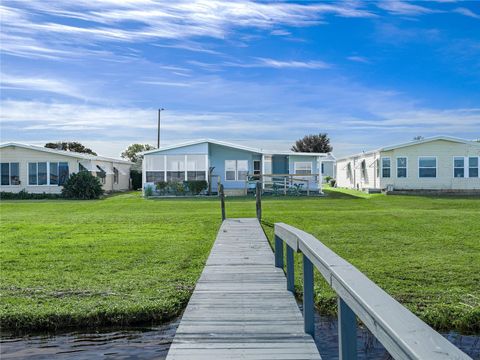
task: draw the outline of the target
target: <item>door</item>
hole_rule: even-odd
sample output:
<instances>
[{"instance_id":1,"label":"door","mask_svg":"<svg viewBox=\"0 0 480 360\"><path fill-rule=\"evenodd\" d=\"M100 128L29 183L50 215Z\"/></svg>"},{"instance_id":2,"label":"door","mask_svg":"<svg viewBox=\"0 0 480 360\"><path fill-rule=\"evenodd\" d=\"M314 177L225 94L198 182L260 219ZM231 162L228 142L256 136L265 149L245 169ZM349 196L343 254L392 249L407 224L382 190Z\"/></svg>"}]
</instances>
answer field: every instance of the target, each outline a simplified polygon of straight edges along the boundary
<instances>
[{"instance_id":1,"label":"door","mask_svg":"<svg viewBox=\"0 0 480 360\"><path fill-rule=\"evenodd\" d=\"M253 179L258 180L260 179L261 171L261 160L254 160L253 163Z\"/></svg>"}]
</instances>

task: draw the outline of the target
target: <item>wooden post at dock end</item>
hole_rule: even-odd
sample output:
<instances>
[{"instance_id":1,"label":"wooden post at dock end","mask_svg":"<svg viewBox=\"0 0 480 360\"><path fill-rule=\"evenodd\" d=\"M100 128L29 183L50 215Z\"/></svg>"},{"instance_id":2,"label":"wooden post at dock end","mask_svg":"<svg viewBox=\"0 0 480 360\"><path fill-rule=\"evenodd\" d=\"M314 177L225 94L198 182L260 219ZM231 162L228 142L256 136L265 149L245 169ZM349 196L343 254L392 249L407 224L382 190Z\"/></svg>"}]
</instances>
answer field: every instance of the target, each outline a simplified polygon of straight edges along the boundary
<instances>
[{"instance_id":1,"label":"wooden post at dock end","mask_svg":"<svg viewBox=\"0 0 480 360\"><path fill-rule=\"evenodd\" d=\"M223 184L219 184L218 189L219 189L219 193L221 205L222 220L223 222L226 218L225 205L225 201L224 188Z\"/></svg>"},{"instance_id":2,"label":"wooden post at dock end","mask_svg":"<svg viewBox=\"0 0 480 360\"><path fill-rule=\"evenodd\" d=\"M256 215L259 222L261 221L262 213L261 204L261 200L262 184L259 182L257 182L256 185Z\"/></svg>"}]
</instances>

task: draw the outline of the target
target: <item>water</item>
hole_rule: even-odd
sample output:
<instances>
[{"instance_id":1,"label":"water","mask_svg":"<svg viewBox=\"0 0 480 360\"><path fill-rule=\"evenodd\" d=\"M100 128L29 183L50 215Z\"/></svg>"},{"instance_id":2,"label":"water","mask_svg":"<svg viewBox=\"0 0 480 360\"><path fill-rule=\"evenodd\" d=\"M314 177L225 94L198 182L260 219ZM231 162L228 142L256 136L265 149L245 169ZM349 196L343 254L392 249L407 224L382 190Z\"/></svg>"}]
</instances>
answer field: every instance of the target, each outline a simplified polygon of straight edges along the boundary
<instances>
[{"instance_id":1,"label":"water","mask_svg":"<svg viewBox=\"0 0 480 360\"><path fill-rule=\"evenodd\" d=\"M2 334L0 341L0 356L2 360L11 359L72 359L76 360L87 359L165 359L179 323L179 319L161 326L134 327L119 329L105 329L90 333L80 332L75 332L53 335L33 335L22 337L15 337ZM316 315L315 324L315 340L324 360L331 360L338 359L338 349L337 322L335 318ZM357 339L358 349L358 359L385 360L390 359L389 355L380 343L365 329L359 328ZM475 360L480 360L480 337L459 335L452 332L444 335L454 344L468 354Z\"/></svg>"}]
</instances>

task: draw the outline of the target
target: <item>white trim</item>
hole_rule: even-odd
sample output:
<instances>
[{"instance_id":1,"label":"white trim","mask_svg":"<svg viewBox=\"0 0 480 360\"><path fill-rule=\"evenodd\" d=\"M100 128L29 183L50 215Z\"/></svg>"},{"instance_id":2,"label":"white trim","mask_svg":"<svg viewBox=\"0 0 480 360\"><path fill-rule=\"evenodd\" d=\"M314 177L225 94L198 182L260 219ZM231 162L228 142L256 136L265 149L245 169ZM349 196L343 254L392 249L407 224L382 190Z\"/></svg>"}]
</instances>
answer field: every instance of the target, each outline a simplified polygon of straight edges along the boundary
<instances>
[{"instance_id":1,"label":"white trim","mask_svg":"<svg viewBox=\"0 0 480 360\"><path fill-rule=\"evenodd\" d=\"M438 160L437 156L429 155L422 155L417 157L417 179L434 179L438 178ZM436 168L435 175L437 176L433 177L420 177L420 167L419 162L420 164L420 158L435 158L435 170Z\"/></svg>"},{"instance_id":2,"label":"white trim","mask_svg":"<svg viewBox=\"0 0 480 360\"><path fill-rule=\"evenodd\" d=\"M398 155L400 156L396 156L395 171L396 169L396 178L399 179L404 179L408 178L408 165L409 163L408 156L402 155ZM405 177L399 177L398 174L398 168L399 170L398 163L398 159L400 158L404 158L406 159L406 163L405 167L400 167L401 169L405 168L406 172L406 173Z\"/></svg>"},{"instance_id":3,"label":"white trim","mask_svg":"<svg viewBox=\"0 0 480 360\"><path fill-rule=\"evenodd\" d=\"M188 155L186 154L185 153L184 162L184 181L188 181L188 157L187 159Z\"/></svg>"},{"instance_id":4,"label":"white trim","mask_svg":"<svg viewBox=\"0 0 480 360\"><path fill-rule=\"evenodd\" d=\"M164 155L164 182L167 182L167 155Z\"/></svg>"}]
</instances>

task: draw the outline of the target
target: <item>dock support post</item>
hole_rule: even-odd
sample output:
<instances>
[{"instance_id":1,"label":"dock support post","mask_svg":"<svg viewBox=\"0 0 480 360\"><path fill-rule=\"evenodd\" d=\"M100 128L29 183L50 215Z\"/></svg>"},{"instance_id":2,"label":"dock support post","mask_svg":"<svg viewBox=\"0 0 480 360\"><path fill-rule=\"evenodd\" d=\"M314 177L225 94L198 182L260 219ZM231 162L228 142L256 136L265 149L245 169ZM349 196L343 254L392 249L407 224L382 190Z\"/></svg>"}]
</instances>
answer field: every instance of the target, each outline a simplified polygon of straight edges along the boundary
<instances>
[{"instance_id":1,"label":"dock support post","mask_svg":"<svg viewBox=\"0 0 480 360\"><path fill-rule=\"evenodd\" d=\"M221 203L221 207L222 221L223 221L226 219L225 204L224 188L223 184L219 184L218 186L219 190L219 194Z\"/></svg>"},{"instance_id":2,"label":"dock support post","mask_svg":"<svg viewBox=\"0 0 480 360\"><path fill-rule=\"evenodd\" d=\"M314 278L313 265L306 255L303 254L303 286L304 290L303 297L303 305L304 325L304 329L305 333L310 334L313 338L314 336Z\"/></svg>"},{"instance_id":3,"label":"dock support post","mask_svg":"<svg viewBox=\"0 0 480 360\"><path fill-rule=\"evenodd\" d=\"M262 215L261 202L261 198L262 186L260 182L257 182L256 185L256 212L257 218L260 223Z\"/></svg>"},{"instance_id":4,"label":"dock support post","mask_svg":"<svg viewBox=\"0 0 480 360\"><path fill-rule=\"evenodd\" d=\"M275 258L275 267L277 267L283 269L284 265L283 260L284 259L283 252L283 243L282 239L275 235L275 254L274 252Z\"/></svg>"},{"instance_id":5,"label":"dock support post","mask_svg":"<svg viewBox=\"0 0 480 360\"><path fill-rule=\"evenodd\" d=\"M338 322L339 354L339 360L357 360L357 350L356 327L356 318L355 314L345 302L338 296Z\"/></svg>"},{"instance_id":6,"label":"dock support post","mask_svg":"<svg viewBox=\"0 0 480 360\"><path fill-rule=\"evenodd\" d=\"M292 248L287 244L286 247L286 251L287 271L287 290L293 293L295 292L294 273L294 252Z\"/></svg>"}]
</instances>

